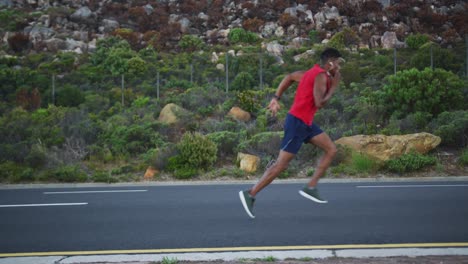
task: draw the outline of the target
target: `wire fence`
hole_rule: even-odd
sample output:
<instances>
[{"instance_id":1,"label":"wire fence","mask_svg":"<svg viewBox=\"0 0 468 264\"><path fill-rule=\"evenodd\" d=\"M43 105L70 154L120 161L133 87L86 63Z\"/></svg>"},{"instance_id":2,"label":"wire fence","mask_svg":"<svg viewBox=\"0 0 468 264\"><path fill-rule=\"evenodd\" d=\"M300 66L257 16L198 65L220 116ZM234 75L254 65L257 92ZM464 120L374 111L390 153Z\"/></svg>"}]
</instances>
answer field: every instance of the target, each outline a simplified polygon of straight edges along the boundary
<instances>
[{"instance_id":1,"label":"wire fence","mask_svg":"<svg viewBox=\"0 0 468 264\"><path fill-rule=\"evenodd\" d=\"M127 74L116 76L101 74L90 78L77 72L50 76L50 86L42 88L48 90L51 97L45 99L54 105L60 93L65 87L72 86L77 87L84 91L92 90L97 92L112 90L116 95L123 105L125 105L125 91L129 89L136 93L141 93L160 99L167 90L179 88L183 89L198 86L214 86L227 92L238 90L261 89L277 85L283 74L296 70L303 70L311 67L318 59L318 55L313 53L288 54L289 57L280 62L283 58L265 52L241 53L228 52L220 55L201 55L197 53L191 54L188 59L179 61L161 60L158 66L148 70L144 75L134 76ZM426 52L415 52L408 49L399 49L379 51L380 56L394 62L389 65L384 63L379 63L379 59L360 58L356 54L351 60L357 61L357 65L365 61L377 64L371 67L378 67L387 75L395 74L399 71L410 68L417 64L419 68L441 68L452 72L466 78L468 74L468 35L466 41L466 58L450 49L445 49L432 47Z\"/></svg>"}]
</instances>

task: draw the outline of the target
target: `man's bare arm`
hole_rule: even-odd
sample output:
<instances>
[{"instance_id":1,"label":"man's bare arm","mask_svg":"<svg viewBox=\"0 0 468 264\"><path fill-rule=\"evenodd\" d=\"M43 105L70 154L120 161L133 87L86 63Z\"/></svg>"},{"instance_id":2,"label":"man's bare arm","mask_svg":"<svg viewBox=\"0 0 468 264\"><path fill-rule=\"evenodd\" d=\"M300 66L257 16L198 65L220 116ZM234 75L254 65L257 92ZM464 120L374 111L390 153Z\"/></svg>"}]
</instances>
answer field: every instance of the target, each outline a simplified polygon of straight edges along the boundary
<instances>
[{"instance_id":1,"label":"man's bare arm","mask_svg":"<svg viewBox=\"0 0 468 264\"><path fill-rule=\"evenodd\" d=\"M296 71L285 76L279 85L275 94L279 99L285 91L295 82L299 82L302 78L305 72L306 71ZM274 117L279 110L280 108L280 105L277 98L273 98L270 102L268 108L272 113Z\"/></svg>"}]
</instances>

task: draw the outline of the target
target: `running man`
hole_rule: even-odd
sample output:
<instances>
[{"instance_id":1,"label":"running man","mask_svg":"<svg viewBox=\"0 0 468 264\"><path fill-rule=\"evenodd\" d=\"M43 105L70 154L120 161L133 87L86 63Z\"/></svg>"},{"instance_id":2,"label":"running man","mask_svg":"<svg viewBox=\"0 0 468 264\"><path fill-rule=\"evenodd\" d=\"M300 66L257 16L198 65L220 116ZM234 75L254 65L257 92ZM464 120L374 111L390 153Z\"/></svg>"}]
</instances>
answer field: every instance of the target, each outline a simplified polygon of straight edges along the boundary
<instances>
[{"instance_id":1,"label":"running man","mask_svg":"<svg viewBox=\"0 0 468 264\"><path fill-rule=\"evenodd\" d=\"M298 71L286 75L280 84L268 107L272 115L276 115L280 107L279 101L283 93L295 82L299 82L294 101L286 118L284 128L284 133L278 158L274 164L266 169L261 179L249 190L239 192L240 199L246 212L251 218L255 218L253 211L255 197L261 190L267 186L282 172L287 169L290 162L298 152L303 143L310 143L321 148L324 152L310 181L299 193L304 197L318 203L327 203L327 201L321 198L316 186L318 182L330 165L337 151L336 146L327 134L320 129L313 121L316 111L325 106L332 96L335 91L338 87L341 77L340 72L340 64L343 60L339 51L333 48L328 48L321 53L320 59L322 64L317 64L312 68L307 71Z\"/></svg>"}]
</instances>

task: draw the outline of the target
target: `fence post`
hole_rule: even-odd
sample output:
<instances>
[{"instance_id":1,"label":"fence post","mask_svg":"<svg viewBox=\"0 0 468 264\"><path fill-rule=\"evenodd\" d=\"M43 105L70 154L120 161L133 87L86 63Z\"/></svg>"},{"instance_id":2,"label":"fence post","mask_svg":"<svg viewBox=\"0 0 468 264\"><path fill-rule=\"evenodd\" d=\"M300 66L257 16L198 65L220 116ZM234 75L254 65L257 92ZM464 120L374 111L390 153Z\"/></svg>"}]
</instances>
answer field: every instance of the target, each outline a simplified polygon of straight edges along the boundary
<instances>
[{"instance_id":1,"label":"fence post","mask_svg":"<svg viewBox=\"0 0 468 264\"><path fill-rule=\"evenodd\" d=\"M57 75L53 74L52 77L52 104L55 105L55 79L56 77L55 76Z\"/></svg>"},{"instance_id":2,"label":"fence post","mask_svg":"<svg viewBox=\"0 0 468 264\"><path fill-rule=\"evenodd\" d=\"M160 97L160 74L158 70L157 75L157 99L161 98Z\"/></svg>"},{"instance_id":3,"label":"fence post","mask_svg":"<svg viewBox=\"0 0 468 264\"><path fill-rule=\"evenodd\" d=\"M264 54L260 53L260 68L259 72L260 82L260 89L263 90L263 55Z\"/></svg>"},{"instance_id":4,"label":"fence post","mask_svg":"<svg viewBox=\"0 0 468 264\"><path fill-rule=\"evenodd\" d=\"M193 64L193 60L191 64L190 63L191 70L190 79L190 83L193 83L193 75L194 71Z\"/></svg>"},{"instance_id":5,"label":"fence post","mask_svg":"<svg viewBox=\"0 0 468 264\"><path fill-rule=\"evenodd\" d=\"M122 92L121 97L122 103L122 107L124 107L124 76L122 73L121 78L121 88Z\"/></svg>"},{"instance_id":6,"label":"fence post","mask_svg":"<svg viewBox=\"0 0 468 264\"><path fill-rule=\"evenodd\" d=\"M464 77L468 78L468 34L465 34L465 38L466 54L466 76Z\"/></svg>"},{"instance_id":7,"label":"fence post","mask_svg":"<svg viewBox=\"0 0 468 264\"><path fill-rule=\"evenodd\" d=\"M433 46L431 42L430 52L431 60L431 70L434 70L434 66L433 55Z\"/></svg>"},{"instance_id":8,"label":"fence post","mask_svg":"<svg viewBox=\"0 0 468 264\"><path fill-rule=\"evenodd\" d=\"M394 73L396 76L397 70L397 51L395 46L394 49L394 54L393 52L394 60Z\"/></svg>"},{"instance_id":9,"label":"fence post","mask_svg":"<svg viewBox=\"0 0 468 264\"><path fill-rule=\"evenodd\" d=\"M228 60L228 52L226 52L226 70L225 68L226 74L226 94L229 90L229 75Z\"/></svg>"}]
</instances>

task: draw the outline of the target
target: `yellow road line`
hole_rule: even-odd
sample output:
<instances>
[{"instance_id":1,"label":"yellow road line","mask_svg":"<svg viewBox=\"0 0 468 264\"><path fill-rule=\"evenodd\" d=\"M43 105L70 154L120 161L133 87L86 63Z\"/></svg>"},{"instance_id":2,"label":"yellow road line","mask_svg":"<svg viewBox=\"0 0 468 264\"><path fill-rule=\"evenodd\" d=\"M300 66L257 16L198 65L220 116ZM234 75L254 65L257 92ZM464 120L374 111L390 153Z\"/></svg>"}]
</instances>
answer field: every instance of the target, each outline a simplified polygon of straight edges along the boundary
<instances>
[{"instance_id":1,"label":"yellow road line","mask_svg":"<svg viewBox=\"0 0 468 264\"><path fill-rule=\"evenodd\" d=\"M468 242L462 242L460 243L415 243L393 244L356 244L334 245L314 245L292 246L271 246L249 247L231 247L209 248L192 248L170 249L153 249L131 250L114 250L92 251L70 251L48 252L36 252L14 253L0 253L0 257L17 257L40 256L67 256L90 255L104 255L127 254L153 254L176 253L190 253L213 252L228 252L251 251L276 251L299 250L324 250L347 249L379 249L402 248L439 248L462 247L468 247Z\"/></svg>"}]
</instances>

